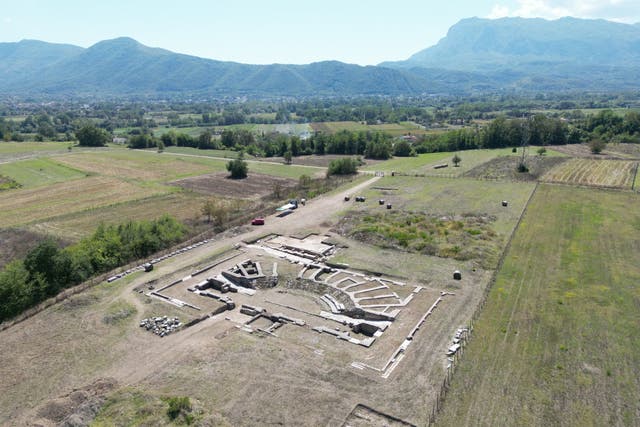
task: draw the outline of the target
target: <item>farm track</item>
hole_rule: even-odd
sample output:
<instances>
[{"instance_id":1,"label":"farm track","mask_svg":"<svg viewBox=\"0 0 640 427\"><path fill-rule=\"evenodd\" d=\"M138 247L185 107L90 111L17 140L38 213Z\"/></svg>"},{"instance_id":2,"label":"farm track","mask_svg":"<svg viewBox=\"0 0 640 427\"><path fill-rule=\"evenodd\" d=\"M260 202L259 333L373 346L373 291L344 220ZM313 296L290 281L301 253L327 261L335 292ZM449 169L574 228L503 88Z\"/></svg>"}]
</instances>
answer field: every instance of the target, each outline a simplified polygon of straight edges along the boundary
<instances>
[{"instance_id":1,"label":"farm track","mask_svg":"<svg viewBox=\"0 0 640 427\"><path fill-rule=\"evenodd\" d=\"M169 155L174 156L179 156L196 158L207 159L213 159L222 161L227 162L231 160L231 159L223 157L219 157L202 155L183 153L168 153ZM248 159L244 158L247 163L257 163L270 164L275 165L282 166L282 162L266 161L262 160ZM149 150L137 149L133 151L157 155L157 153ZM320 166L308 165L304 165L305 167L326 170L326 167Z\"/></svg>"}]
</instances>

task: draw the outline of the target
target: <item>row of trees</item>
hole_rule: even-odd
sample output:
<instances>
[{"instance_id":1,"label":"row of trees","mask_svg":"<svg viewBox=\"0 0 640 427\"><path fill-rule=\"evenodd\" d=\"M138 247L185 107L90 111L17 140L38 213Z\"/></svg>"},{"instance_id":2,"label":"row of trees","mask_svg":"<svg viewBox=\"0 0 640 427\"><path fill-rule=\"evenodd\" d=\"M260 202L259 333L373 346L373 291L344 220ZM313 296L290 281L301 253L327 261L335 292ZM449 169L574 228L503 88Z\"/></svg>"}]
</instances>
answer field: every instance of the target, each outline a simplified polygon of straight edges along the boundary
<instances>
[{"instance_id":1,"label":"row of trees","mask_svg":"<svg viewBox=\"0 0 640 427\"><path fill-rule=\"evenodd\" d=\"M389 159L393 153L393 138L389 135L381 132L361 131L354 132L343 130L333 134L317 133L306 139L302 139L297 136L292 136L276 133L256 135L245 130L226 130L222 133L220 141L222 148L232 148L238 150L243 150L250 154L267 157L279 156L286 157L288 152L292 157L302 155L319 154L317 155L331 154L361 155L368 158L381 159Z\"/></svg>"},{"instance_id":2,"label":"row of trees","mask_svg":"<svg viewBox=\"0 0 640 427\"><path fill-rule=\"evenodd\" d=\"M584 132L576 128L570 127L563 120L550 118L540 114L526 119L508 119L504 117L500 117L492 121L483 128L478 127L455 130L439 134L431 134L422 136L416 145L415 150L420 153L446 151L457 151L470 149L515 147L523 144L532 145L559 145L581 143Z\"/></svg>"},{"instance_id":3,"label":"row of trees","mask_svg":"<svg viewBox=\"0 0 640 427\"><path fill-rule=\"evenodd\" d=\"M153 221L130 221L124 224L109 226L101 224L93 234L76 244L60 249L54 241L49 239L43 241L26 255L25 260L18 260L8 264L0 273L0 322L9 319L29 308L69 287L79 284L96 274L105 272L134 260L142 258L178 242L182 239L186 231L183 225L170 216L165 216Z\"/></svg>"}]
</instances>

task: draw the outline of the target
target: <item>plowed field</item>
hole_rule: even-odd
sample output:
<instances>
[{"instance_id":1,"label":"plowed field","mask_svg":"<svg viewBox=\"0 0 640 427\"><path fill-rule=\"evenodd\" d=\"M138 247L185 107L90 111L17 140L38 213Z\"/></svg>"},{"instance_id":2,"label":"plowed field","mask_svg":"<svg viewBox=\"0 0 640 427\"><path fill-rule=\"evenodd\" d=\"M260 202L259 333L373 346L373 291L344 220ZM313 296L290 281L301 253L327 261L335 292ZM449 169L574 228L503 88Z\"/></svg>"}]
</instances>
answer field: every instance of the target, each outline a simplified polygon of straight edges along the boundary
<instances>
[{"instance_id":1,"label":"plowed field","mask_svg":"<svg viewBox=\"0 0 640 427\"><path fill-rule=\"evenodd\" d=\"M638 162L632 161L602 160L576 158L563 163L554 168L548 172L542 177L542 181L560 183L606 187L625 188L631 188Z\"/></svg>"}]
</instances>

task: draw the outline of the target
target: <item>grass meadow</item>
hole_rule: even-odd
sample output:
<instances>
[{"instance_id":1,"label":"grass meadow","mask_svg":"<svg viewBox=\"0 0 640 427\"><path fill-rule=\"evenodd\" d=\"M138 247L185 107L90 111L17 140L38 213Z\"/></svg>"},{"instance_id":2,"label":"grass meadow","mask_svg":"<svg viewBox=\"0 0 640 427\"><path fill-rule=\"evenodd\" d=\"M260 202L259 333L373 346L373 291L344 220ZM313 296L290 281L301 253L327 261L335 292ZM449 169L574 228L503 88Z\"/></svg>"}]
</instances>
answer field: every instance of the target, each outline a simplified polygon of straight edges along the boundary
<instances>
[{"instance_id":1,"label":"grass meadow","mask_svg":"<svg viewBox=\"0 0 640 427\"><path fill-rule=\"evenodd\" d=\"M635 332L640 326L640 239L634 238L640 231L640 201L635 193L541 185L532 200L514 239L479 319L474 325L472 339L457 370L438 421L438 425L565 425L569 426L636 425L640 411L640 337Z\"/></svg>"},{"instance_id":2,"label":"grass meadow","mask_svg":"<svg viewBox=\"0 0 640 427\"><path fill-rule=\"evenodd\" d=\"M389 160L364 167L363 170L376 171L383 171L388 174L392 171L409 174L424 174L432 176L461 176L475 167L498 157L507 156L519 156L513 153L511 148L504 148L502 149L489 149L469 150L461 151L456 153L450 152L443 152L419 154L418 156L405 158L401 157L396 157ZM457 154L461 160L458 167L454 167L452 160L454 154ZM547 150L547 156L556 156L561 154L551 150ZM435 165L448 164L446 168L434 169ZM529 153L535 153L534 147L532 147Z\"/></svg>"},{"instance_id":3,"label":"grass meadow","mask_svg":"<svg viewBox=\"0 0 640 427\"><path fill-rule=\"evenodd\" d=\"M0 175L8 176L20 184L24 188L31 188L86 177L88 174L77 169L61 164L50 158L38 158L33 159L0 164Z\"/></svg>"}]
</instances>

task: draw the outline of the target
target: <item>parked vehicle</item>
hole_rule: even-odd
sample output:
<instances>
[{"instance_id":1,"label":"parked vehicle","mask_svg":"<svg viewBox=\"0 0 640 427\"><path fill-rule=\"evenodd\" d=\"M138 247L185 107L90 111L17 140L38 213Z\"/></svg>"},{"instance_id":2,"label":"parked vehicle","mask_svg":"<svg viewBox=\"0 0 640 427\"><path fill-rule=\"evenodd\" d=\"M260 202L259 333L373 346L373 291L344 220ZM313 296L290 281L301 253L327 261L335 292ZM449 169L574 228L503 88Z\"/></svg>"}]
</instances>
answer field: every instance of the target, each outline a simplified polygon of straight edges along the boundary
<instances>
[{"instance_id":1,"label":"parked vehicle","mask_svg":"<svg viewBox=\"0 0 640 427\"><path fill-rule=\"evenodd\" d=\"M264 225L265 223L264 218L258 217L256 218L255 218L251 221L251 225Z\"/></svg>"}]
</instances>

